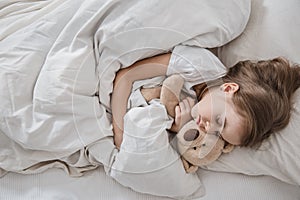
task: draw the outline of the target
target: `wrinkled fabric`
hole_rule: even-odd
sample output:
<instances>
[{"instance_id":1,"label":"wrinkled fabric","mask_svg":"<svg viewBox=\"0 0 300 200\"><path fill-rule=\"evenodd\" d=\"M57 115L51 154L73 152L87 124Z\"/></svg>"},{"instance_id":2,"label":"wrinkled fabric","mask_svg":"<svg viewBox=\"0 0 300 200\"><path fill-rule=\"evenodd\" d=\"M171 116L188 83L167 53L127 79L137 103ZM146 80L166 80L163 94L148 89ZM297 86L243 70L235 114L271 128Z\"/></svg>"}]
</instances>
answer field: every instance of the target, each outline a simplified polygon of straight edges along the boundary
<instances>
[{"instance_id":1,"label":"wrinkled fabric","mask_svg":"<svg viewBox=\"0 0 300 200\"><path fill-rule=\"evenodd\" d=\"M0 2L0 136L0 172L10 171L22 173L31 173L44 170L56 163L60 167L65 168L72 175L80 175L82 171L92 169L101 164L110 167L117 152L113 144L113 134L111 125L110 106L110 95L112 90L115 73L121 68L127 67L140 59L171 51L178 45L199 47L203 48L220 46L232 40L242 32L247 22L250 11L250 1L227 0L191 1L190 2L165 0L143 1L138 0L126 1L100 0L52 0L44 1L6 0Z\"/></svg>"}]
</instances>

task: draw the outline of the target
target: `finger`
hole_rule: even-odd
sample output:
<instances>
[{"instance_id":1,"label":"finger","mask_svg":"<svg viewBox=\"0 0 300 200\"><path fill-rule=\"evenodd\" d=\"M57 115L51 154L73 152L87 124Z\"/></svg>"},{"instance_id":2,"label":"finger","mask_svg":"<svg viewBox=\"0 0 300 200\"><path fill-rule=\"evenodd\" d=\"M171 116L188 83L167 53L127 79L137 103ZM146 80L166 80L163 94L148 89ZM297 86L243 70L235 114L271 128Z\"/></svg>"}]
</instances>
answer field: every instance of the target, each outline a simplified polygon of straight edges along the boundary
<instances>
[{"instance_id":1,"label":"finger","mask_svg":"<svg viewBox=\"0 0 300 200\"><path fill-rule=\"evenodd\" d=\"M186 109L187 104L186 106L186 101L184 100L183 99L180 103L181 114L185 113L187 108Z\"/></svg>"},{"instance_id":2,"label":"finger","mask_svg":"<svg viewBox=\"0 0 300 200\"><path fill-rule=\"evenodd\" d=\"M179 106L176 106L175 109L175 122L178 122L181 118L181 111Z\"/></svg>"},{"instance_id":3,"label":"finger","mask_svg":"<svg viewBox=\"0 0 300 200\"><path fill-rule=\"evenodd\" d=\"M179 105L181 111L185 110L185 105L184 100L180 102Z\"/></svg>"},{"instance_id":4,"label":"finger","mask_svg":"<svg viewBox=\"0 0 300 200\"><path fill-rule=\"evenodd\" d=\"M185 99L182 101L184 105L184 110L181 111L183 112L190 112L191 108L190 104L188 99Z\"/></svg>"}]
</instances>

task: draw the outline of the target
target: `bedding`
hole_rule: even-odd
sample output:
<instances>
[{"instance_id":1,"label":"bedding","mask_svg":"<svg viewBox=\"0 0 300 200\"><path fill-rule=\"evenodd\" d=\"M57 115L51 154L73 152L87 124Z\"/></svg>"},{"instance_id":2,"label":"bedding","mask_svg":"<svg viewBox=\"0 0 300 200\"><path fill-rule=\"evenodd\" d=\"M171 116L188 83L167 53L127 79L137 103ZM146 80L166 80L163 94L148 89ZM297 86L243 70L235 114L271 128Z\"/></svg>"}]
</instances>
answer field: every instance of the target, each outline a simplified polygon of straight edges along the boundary
<instances>
[{"instance_id":1,"label":"bedding","mask_svg":"<svg viewBox=\"0 0 300 200\"><path fill-rule=\"evenodd\" d=\"M277 0L252 0L250 18L245 30L238 38L228 44L223 46L217 50L218 55L225 65L231 66L240 60L249 59L255 60L260 59L268 59L280 56L288 58L291 62L300 63L299 50L300 42L299 38L300 30L300 17L299 12L300 6L300 2L296 0L289 0L284 2ZM291 114L291 120L287 127L275 134L271 135L269 139L257 150L246 148L237 148L228 155L224 155L217 161L206 167L212 170L227 172L234 172L252 175L265 175L272 176L282 181L299 186L300 186L300 136L299 132L300 126L300 90L298 89L293 98L294 105Z\"/></svg>"},{"instance_id":2,"label":"bedding","mask_svg":"<svg viewBox=\"0 0 300 200\"><path fill-rule=\"evenodd\" d=\"M75 178L69 176L61 170L53 168L39 174L26 175L11 173L0 179L0 200L30 200L34 199L45 200L80 200L84 199L95 200L148 200L172 200L172 198L155 196L147 194L138 193L117 183L114 179L106 175L103 167L99 167L99 169L87 172L84 176ZM300 195L300 190L296 186L287 184L271 177L265 176L248 176L240 174L235 174L209 171L207 170L200 170L198 171L206 191L206 195L200 198L194 198L194 200L251 200L255 199L264 200L298 200Z\"/></svg>"},{"instance_id":3,"label":"bedding","mask_svg":"<svg viewBox=\"0 0 300 200\"><path fill-rule=\"evenodd\" d=\"M83 145L77 144L64 147L76 129L76 123L63 124L62 119L57 119L58 123L53 122L52 138L44 137L43 132L31 130L26 125L31 121L24 122L25 130L34 138L34 134L41 133L41 147L45 150L38 150L33 147L27 149L21 141L6 135L5 126L3 119L11 115L11 110L21 112L20 107L32 103L34 79L31 84L25 81L25 74L39 73L38 68L54 56L58 56L59 60L52 59L52 64L62 62L61 66L75 64L75 66L82 64L78 76L81 83L73 87L77 93L74 99L87 105L80 105L86 109L93 110L93 115L86 115L83 110L78 109L74 116L78 123L99 117L110 106L106 104L98 108L98 99L93 101L96 91L100 88L99 84L89 83L99 79L99 72L94 79L90 76L84 77L85 73L92 74L96 73L87 67L89 63L99 63L99 57L95 58L91 55L83 61L82 56L85 52L85 48L93 47L95 52L99 50L98 46L99 40L86 36L94 34L93 25L97 24L95 17L107 16L104 7L108 13L121 3L117 1L96 1L65 1L51 0L45 1L12 0L8 1L0 1L0 82L1 115L0 144L0 172L2 176L10 169L19 173L9 173L0 179L0 199L71 199L148 199L171 199L166 197L159 197L135 192L121 185L107 175L107 171L101 167L91 170L99 165L99 160L109 161L110 155L97 153L113 149L110 130L109 123L104 125L105 130L99 139L78 151ZM195 198L200 200L231 199L260 199L264 200L273 199L285 199L290 200L299 199L299 184L293 185L284 182L295 183L298 176L291 175L291 171L299 169L298 145L299 138L296 132L299 126L299 108L297 103L293 116L292 124L282 131L282 137L275 137L267 142L276 141L263 155L246 149L236 149L234 154L222 156L220 160L212 165L208 166L212 171L200 169L198 173L206 193L205 197ZM230 66L239 60L246 59L270 58L275 56L282 55L299 63L298 51L299 41L299 19L297 11L300 3L296 0L281 1L277 0L252 0L250 20L242 36L218 49L218 55L226 66ZM161 53L167 49L156 48L159 44L155 43L154 47L134 55L134 50L130 52L130 56L136 56L132 59L123 56L123 63L118 63L116 68L129 65L133 60ZM172 27L178 27L177 22L182 22L195 13L182 13L181 9L189 5L185 3L179 10L182 15ZM97 131L89 130L101 124L97 119L89 125L86 133L95 136L94 132L100 133L97 127ZM51 149L45 145L47 139L53 140L57 135L57 147ZM11 104L7 97L7 85L11 85L11 100L15 101L20 100L15 104ZM44 129L41 118L46 116L40 115L33 124L40 125L39 131ZM82 176L77 178L70 177L65 173L57 169L45 170L54 167L62 167L72 176ZM242 15L232 20L246 20L248 7ZM66 110L63 105L59 105L55 112L63 114ZM95 89L87 92L83 89L83 84L90 85ZM18 130L22 130L21 125L18 120L14 125ZM168 41L168 34L160 37L165 39L157 42ZM242 174L270 174L268 175L250 176ZM106 46L106 55L113 50ZM14 162L10 164L2 162L7 159ZM43 172L43 173L28 175L19 174ZM294 101L299 102L299 91ZM115 34L109 33L102 38L106 38ZM109 96L105 96L105 102L109 102ZM57 133L63 133L65 137L61 138ZM33 163L39 163L41 159L45 162L40 165ZM193 41L199 44L194 40L188 40L187 46ZM67 77L58 77L71 82ZM80 125L78 129L82 131L84 125ZM46 109L51 107L43 105L42 109ZM112 150L111 154L115 156L117 152ZM88 170L83 177L81 172ZM239 30L245 25L241 22ZM212 48L216 43L207 45ZM176 34L178 40L182 34ZM235 1L240 5L245 2ZM56 64L56 71L61 67ZM114 60L119 56L108 58ZM167 8L171 5L166 1ZM136 25L142 25L142 20ZM186 26L179 30L186 30ZM290 163L286 167L284 162ZM71 56L74 62L70 63ZM236 15L240 13L227 13ZM121 46L127 41L123 40ZM26 95L28 91L32 96ZM151 33L146 36L151 38ZM66 129L61 129L64 124ZM89 152L94 152L92 157ZM17 87L12 83L18 83ZM45 121L51 121L51 117ZM111 82L107 81L108 87ZM277 151L272 152L275 147ZM30 115L30 105L28 109ZM73 118L69 117L73 123Z\"/></svg>"},{"instance_id":4,"label":"bedding","mask_svg":"<svg viewBox=\"0 0 300 200\"><path fill-rule=\"evenodd\" d=\"M210 48L223 45L238 36L246 26L250 11L250 1L245 0L209 1L190 1L188 5L182 1L145 1L75 0L60 0L38 1L15 0L0 2L0 58L1 62L0 81L0 99L1 103L0 130L1 144L0 165L2 176L8 171L26 174L41 172L49 168L56 167L62 168L72 176L81 176L83 172L91 170L102 164L109 176L119 151L113 146L110 109L110 99L115 73L120 69L128 66L141 59L171 51L176 46ZM191 195L196 194L201 185L197 175L186 175L184 170L177 170L177 175L187 178L185 187L195 188L185 191L180 182L173 184L173 192L167 194L151 188L149 182L143 182L144 193L182 198ZM163 170L172 175L165 176L165 182L172 181L173 170L168 171L168 166ZM137 183L133 181L125 185L139 191ZM150 175L154 178L162 174L154 172ZM135 179L141 181L145 173ZM174 164L179 169L179 159ZM122 172L118 178L126 175Z\"/></svg>"}]
</instances>

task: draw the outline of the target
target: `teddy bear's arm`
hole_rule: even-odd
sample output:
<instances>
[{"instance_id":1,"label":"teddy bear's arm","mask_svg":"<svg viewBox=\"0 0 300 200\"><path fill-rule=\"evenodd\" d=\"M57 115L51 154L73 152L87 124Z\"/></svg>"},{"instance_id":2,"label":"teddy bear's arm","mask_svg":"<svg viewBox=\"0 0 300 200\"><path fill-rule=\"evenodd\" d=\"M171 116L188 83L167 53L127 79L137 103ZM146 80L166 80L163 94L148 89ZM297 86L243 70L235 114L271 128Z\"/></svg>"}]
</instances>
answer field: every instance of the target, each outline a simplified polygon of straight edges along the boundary
<instances>
[{"instance_id":1,"label":"teddy bear's arm","mask_svg":"<svg viewBox=\"0 0 300 200\"><path fill-rule=\"evenodd\" d=\"M160 97L161 90L161 86L155 86L157 87L149 88L143 88L141 89L141 93L147 102L151 101L153 99L159 99Z\"/></svg>"},{"instance_id":2,"label":"teddy bear's arm","mask_svg":"<svg viewBox=\"0 0 300 200\"><path fill-rule=\"evenodd\" d=\"M170 76L164 80L163 85L160 87L147 88L143 88L142 87L141 92L143 96L147 102L155 98L159 98L161 103L166 107L167 112L171 117L175 118L175 107L179 104L180 100L180 95L184 82L183 78L180 75L176 74Z\"/></svg>"},{"instance_id":3,"label":"teddy bear's arm","mask_svg":"<svg viewBox=\"0 0 300 200\"><path fill-rule=\"evenodd\" d=\"M182 157L181 158L185 171L188 173L193 173L197 171L198 170L198 166L193 165L191 164L186 160Z\"/></svg>"}]
</instances>

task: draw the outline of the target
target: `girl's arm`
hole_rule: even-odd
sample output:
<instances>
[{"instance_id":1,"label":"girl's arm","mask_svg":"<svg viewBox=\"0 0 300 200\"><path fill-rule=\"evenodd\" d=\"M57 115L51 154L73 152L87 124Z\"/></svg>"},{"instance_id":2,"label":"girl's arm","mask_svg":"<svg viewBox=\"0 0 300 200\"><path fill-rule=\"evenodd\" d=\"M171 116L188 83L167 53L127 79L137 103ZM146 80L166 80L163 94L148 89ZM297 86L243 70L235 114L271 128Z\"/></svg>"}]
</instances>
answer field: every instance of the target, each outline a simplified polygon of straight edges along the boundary
<instances>
[{"instance_id":1,"label":"girl's arm","mask_svg":"<svg viewBox=\"0 0 300 200\"><path fill-rule=\"evenodd\" d=\"M171 55L170 53L167 53L150 58L137 62L131 66L120 70L117 74L114 81L114 86L111 99L112 117L112 121L114 136L114 141L117 148L119 148L122 142L123 136L123 120L125 113L126 115L128 99L130 95L132 87L133 82L139 80L152 78L153 77L165 75L167 71L167 69Z\"/></svg>"}]
</instances>

